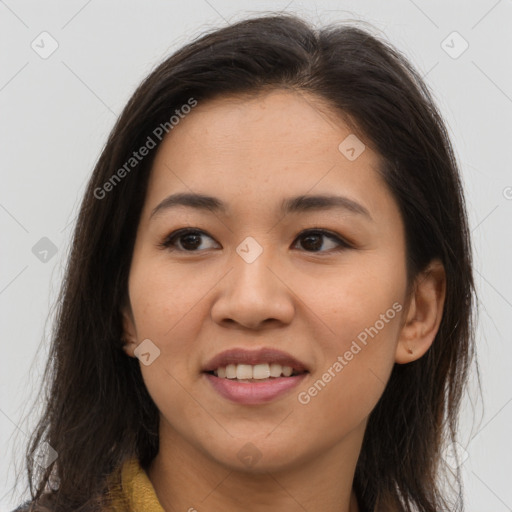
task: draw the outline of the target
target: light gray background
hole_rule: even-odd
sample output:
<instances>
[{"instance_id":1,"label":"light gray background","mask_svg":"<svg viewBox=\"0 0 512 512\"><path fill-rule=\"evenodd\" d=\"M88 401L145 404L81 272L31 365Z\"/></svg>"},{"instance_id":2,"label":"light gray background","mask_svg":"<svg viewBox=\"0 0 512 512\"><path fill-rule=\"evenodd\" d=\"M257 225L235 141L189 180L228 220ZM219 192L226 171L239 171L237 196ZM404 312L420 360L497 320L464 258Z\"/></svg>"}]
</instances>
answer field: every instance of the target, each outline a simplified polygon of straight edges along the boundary
<instances>
[{"instance_id":1,"label":"light gray background","mask_svg":"<svg viewBox=\"0 0 512 512\"><path fill-rule=\"evenodd\" d=\"M512 392L511 361L512 274L511 263L512 176L510 160L512 115L512 4L511 0L467 2L406 0L370 1L236 1L232 0L126 1L73 0L64 2L0 0L0 117L1 163L0 214L1 237L0 296L1 334L0 383L0 510L12 510L23 498L12 492L13 470L22 463L20 454L35 417L24 423L21 417L29 411L44 366L50 320L44 325L59 288L74 221L84 188L113 123L139 82L172 51L209 28L219 27L260 11L282 9L300 14L320 25L335 20L363 20L370 23L411 59L430 85L448 125L462 169L471 226L481 312L478 330L478 356L482 373L483 405L476 394L466 399L460 430L460 444L468 452L462 466L468 512L503 512L512 510L511 459ZM58 42L58 49L45 60L32 49L31 43L42 45L40 34L45 30ZM57 253L44 263L31 250L45 236L57 246ZM442 47L442 42L456 30L470 46L457 58L452 57L462 49L463 41L452 35Z\"/></svg>"}]
</instances>

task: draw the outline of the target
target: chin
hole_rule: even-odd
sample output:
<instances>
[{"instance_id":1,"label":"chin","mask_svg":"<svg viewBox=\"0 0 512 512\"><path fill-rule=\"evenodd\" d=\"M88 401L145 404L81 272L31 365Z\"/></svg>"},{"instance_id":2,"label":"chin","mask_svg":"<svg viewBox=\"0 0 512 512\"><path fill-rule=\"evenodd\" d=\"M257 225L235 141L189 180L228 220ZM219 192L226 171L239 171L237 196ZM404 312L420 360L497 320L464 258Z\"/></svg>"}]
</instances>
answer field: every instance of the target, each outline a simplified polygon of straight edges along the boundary
<instances>
[{"instance_id":1,"label":"chin","mask_svg":"<svg viewBox=\"0 0 512 512\"><path fill-rule=\"evenodd\" d=\"M248 437L234 439L229 442L229 446L224 445L216 447L213 451L211 446L206 448L211 458L217 463L232 471L255 474L264 474L270 472L278 472L300 464L305 455L297 452L297 446L291 443L285 446L280 442L280 446L275 446L275 442L268 439L246 436Z\"/></svg>"}]
</instances>

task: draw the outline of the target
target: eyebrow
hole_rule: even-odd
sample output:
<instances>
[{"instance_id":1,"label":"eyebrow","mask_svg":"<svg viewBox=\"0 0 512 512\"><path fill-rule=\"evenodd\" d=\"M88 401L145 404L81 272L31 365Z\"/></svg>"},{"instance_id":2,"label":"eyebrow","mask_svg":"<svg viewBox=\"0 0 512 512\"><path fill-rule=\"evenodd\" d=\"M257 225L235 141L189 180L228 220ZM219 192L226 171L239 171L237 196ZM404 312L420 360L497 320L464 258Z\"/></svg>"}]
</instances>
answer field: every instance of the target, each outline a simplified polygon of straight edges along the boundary
<instances>
[{"instance_id":1,"label":"eyebrow","mask_svg":"<svg viewBox=\"0 0 512 512\"><path fill-rule=\"evenodd\" d=\"M366 217L373 222L373 219L367 209L359 203L345 196L331 195L301 195L293 197L287 198L282 201L280 210L282 214L333 209L339 209ZM169 196L162 200L153 210L150 216L150 219L166 210L182 206L205 211L218 212L226 215L228 211L227 205L221 200L215 197L207 195L195 193L177 193Z\"/></svg>"}]
</instances>

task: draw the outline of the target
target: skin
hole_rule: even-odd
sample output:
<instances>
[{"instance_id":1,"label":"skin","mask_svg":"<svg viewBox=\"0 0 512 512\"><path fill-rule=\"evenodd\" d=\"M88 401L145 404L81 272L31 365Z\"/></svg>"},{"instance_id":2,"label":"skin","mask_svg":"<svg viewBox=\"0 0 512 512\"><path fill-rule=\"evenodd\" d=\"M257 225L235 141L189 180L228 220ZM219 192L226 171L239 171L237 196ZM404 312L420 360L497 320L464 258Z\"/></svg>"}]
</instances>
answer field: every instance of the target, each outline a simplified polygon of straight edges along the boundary
<instances>
[{"instance_id":1,"label":"skin","mask_svg":"<svg viewBox=\"0 0 512 512\"><path fill-rule=\"evenodd\" d=\"M129 277L129 302L123 309L126 353L133 358L136 346L148 337L161 351L150 365L140 364L144 382L160 412L160 450L147 472L164 510L205 512L251 510L358 512L358 504L351 486L369 414L382 394L395 362L403 365L421 357L428 350L440 325L445 293L445 276L441 262L433 261L427 272L418 276L411 295L407 295L404 228L397 204L377 171L381 159L368 145L355 161L348 160L337 147L353 131L316 96L275 89L252 98L226 97L198 104L164 139L154 162L138 230ZM309 365L310 373L300 386L265 405L241 405L220 397L201 373L202 366L217 353L235 346L250 349L275 346ZM397 302L403 307L307 405L298 402L298 393L311 387L349 348L360 332L371 326ZM277 209L284 198L301 194L343 194L367 208L372 220L347 210L329 210L281 215ZM227 215L180 206L150 218L151 212L166 196L178 192L194 192L215 196L228 204ZM185 226L205 231L196 243L182 236L174 249L158 247L170 233ZM309 242L299 232L312 228L328 230L354 245L335 253L337 243L324 236ZM254 262L248 264L235 250L250 235L264 250ZM255 445L261 458L249 467L237 455L247 442Z\"/></svg>"}]
</instances>

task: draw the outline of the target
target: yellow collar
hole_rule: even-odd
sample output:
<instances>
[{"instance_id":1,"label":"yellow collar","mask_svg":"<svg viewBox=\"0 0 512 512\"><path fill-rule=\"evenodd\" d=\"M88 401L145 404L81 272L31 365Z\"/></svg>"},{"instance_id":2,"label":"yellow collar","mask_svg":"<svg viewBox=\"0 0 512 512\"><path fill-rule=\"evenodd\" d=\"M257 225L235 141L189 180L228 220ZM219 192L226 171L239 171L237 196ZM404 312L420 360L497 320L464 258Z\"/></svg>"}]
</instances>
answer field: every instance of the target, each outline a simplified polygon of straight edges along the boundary
<instances>
[{"instance_id":1,"label":"yellow collar","mask_svg":"<svg viewBox=\"0 0 512 512\"><path fill-rule=\"evenodd\" d=\"M141 466L137 457L133 457L125 461L121 469L122 488L120 490L118 486L112 486L112 494L113 498L112 507L112 511L118 512L136 512L140 511L149 512L165 512L158 499L146 472Z\"/></svg>"}]
</instances>

